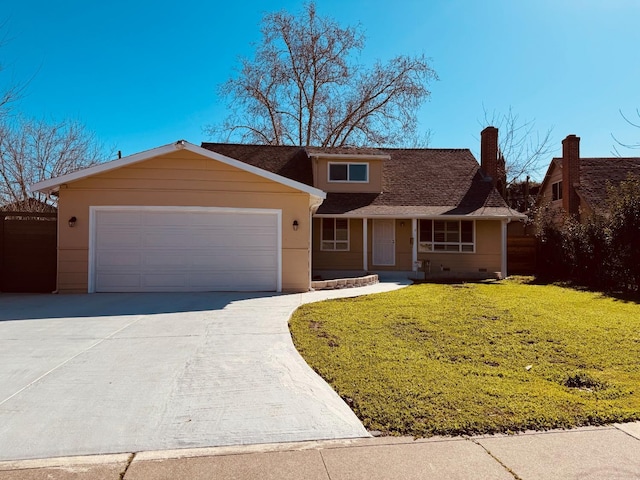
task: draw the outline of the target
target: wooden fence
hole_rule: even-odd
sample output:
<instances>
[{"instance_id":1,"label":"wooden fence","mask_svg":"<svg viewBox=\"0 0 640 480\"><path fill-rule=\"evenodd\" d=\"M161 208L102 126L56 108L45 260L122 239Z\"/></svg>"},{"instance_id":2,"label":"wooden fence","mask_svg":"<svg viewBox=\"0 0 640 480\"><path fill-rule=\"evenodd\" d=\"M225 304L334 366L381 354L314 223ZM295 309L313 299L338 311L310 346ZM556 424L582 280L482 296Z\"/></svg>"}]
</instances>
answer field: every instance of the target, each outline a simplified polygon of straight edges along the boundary
<instances>
[{"instance_id":1,"label":"wooden fence","mask_svg":"<svg viewBox=\"0 0 640 480\"><path fill-rule=\"evenodd\" d=\"M51 213L11 212L0 211L0 292L53 292L56 288L57 260L57 214Z\"/></svg>"}]
</instances>

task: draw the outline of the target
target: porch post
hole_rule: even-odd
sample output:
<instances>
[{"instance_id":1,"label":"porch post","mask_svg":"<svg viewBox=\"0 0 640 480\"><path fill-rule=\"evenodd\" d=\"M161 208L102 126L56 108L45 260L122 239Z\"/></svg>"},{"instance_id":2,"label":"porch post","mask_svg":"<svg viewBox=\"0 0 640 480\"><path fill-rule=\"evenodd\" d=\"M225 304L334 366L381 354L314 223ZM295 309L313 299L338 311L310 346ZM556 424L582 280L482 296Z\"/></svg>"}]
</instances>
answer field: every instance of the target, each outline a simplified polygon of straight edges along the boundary
<instances>
[{"instance_id":1,"label":"porch post","mask_svg":"<svg viewBox=\"0 0 640 480\"><path fill-rule=\"evenodd\" d=\"M363 240L363 269L366 273L368 270L368 237L367 218L362 218L363 230L362 234Z\"/></svg>"},{"instance_id":2,"label":"porch post","mask_svg":"<svg viewBox=\"0 0 640 480\"><path fill-rule=\"evenodd\" d=\"M509 222L509 220L502 220L501 223L502 229L501 233L502 238L501 271L501 275L502 279L507 278L507 225Z\"/></svg>"},{"instance_id":3,"label":"porch post","mask_svg":"<svg viewBox=\"0 0 640 480\"><path fill-rule=\"evenodd\" d=\"M418 247L417 224L417 219L413 217L412 222L412 271L416 273L418 269L417 265L418 257Z\"/></svg>"}]
</instances>

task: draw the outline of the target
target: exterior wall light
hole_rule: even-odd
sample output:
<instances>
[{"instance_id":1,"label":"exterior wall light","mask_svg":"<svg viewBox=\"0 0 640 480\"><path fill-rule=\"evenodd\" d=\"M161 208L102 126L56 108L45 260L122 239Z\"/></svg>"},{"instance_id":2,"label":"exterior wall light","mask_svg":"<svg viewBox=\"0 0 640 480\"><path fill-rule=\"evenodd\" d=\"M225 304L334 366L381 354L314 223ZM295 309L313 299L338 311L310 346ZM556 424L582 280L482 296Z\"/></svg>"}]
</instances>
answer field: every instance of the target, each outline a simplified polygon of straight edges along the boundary
<instances>
[{"instance_id":1,"label":"exterior wall light","mask_svg":"<svg viewBox=\"0 0 640 480\"><path fill-rule=\"evenodd\" d=\"M77 220L78 219L74 216L73 216L68 220L68 224L71 228L75 227Z\"/></svg>"},{"instance_id":2,"label":"exterior wall light","mask_svg":"<svg viewBox=\"0 0 640 480\"><path fill-rule=\"evenodd\" d=\"M297 231L299 226L299 222L296 220L294 220L292 226L293 226L293 230L296 231Z\"/></svg>"}]
</instances>

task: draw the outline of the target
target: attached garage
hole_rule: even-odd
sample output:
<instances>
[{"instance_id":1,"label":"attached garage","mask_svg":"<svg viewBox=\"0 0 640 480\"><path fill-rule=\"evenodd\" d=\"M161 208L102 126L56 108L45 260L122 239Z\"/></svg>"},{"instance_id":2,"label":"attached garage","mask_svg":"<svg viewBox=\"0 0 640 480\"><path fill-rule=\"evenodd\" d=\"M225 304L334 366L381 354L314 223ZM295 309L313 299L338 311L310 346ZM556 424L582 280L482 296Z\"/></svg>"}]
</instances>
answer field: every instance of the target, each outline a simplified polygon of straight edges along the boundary
<instances>
[{"instance_id":1,"label":"attached garage","mask_svg":"<svg viewBox=\"0 0 640 480\"><path fill-rule=\"evenodd\" d=\"M308 291L311 285L311 217L326 196L324 192L308 185L184 141L177 142L32 185L32 190L58 196L57 290L61 293L101 292Z\"/></svg>"},{"instance_id":2,"label":"attached garage","mask_svg":"<svg viewBox=\"0 0 640 480\"><path fill-rule=\"evenodd\" d=\"M250 209L174 207L104 207L91 207L90 270L89 292L236 291L277 291L281 290L280 211L261 209Z\"/></svg>"}]
</instances>

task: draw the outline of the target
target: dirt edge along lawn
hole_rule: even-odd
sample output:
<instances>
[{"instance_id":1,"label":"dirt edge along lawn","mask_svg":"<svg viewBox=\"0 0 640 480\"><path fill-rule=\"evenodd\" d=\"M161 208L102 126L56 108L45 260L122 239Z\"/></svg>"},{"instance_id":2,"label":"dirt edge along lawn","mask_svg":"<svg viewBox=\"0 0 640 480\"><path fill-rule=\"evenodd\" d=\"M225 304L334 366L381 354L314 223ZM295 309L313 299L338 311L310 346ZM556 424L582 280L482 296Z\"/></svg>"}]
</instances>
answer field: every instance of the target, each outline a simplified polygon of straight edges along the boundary
<instances>
[{"instance_id":1,"label":"dirt edge along lawn","mask_svg":"<svg viewBox=\"0 0 640 480\"><path fill-rule=\"evenodd\" d=\"M640 305L586 292L550 285L534 285L512 280L500 282L450 285L432 284L414 285L394 292L308 304L297 310L291 318L290 326L295 345L311 367L330 383L369 429L391 434L421 436L473 434L561 428L640 420Z\"/></svg>"}]
</instances>

